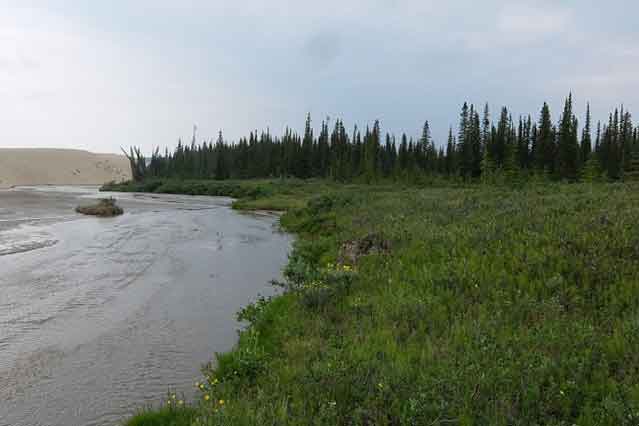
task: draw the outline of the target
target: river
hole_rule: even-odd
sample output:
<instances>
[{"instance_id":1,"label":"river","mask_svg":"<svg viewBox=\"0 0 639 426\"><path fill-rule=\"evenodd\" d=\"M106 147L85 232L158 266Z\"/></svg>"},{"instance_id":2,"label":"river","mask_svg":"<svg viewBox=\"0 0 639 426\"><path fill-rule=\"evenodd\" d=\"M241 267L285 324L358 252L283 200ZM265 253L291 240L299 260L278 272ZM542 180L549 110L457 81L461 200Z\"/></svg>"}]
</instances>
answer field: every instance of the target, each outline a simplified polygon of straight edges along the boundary
<instances>
[{"instance_id":1,"label":"river","mask_svg":"<svg viewBox=\"0 0 639 426\"><path fill-rule=\"evenodd\" d=\"M103 195L94 187L33 187L0 191L0 426L109 426L121 424L122 420L143 406L155 404L170 390L189 399L195 397L194 382L200 378L200 367L214 357L214 353L231 349L237 338L236 311L260 295L271 295L275 291L267 282L279 278L290 247L291 237L277 230L277 216L266 214L244 214L233 211L227 198L112 193L126 212L120 217L103 219L78 215L72 209Z\"/></svg>"}]
</instances>

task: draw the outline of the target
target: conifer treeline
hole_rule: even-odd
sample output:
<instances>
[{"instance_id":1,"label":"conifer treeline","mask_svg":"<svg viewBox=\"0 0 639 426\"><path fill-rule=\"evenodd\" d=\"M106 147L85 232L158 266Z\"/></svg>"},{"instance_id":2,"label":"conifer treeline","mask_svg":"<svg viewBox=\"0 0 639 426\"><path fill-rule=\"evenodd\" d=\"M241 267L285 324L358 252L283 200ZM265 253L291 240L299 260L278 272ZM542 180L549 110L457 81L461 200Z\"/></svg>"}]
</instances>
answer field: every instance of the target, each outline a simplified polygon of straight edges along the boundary
<instances>
[{"instance_id":1,"label":"conifer treeline","mask_svg":"<svg viewBox=\"0 0 639 426\"><path fill-rule=\"evenodd\" d=\"M220 132L216 142L195 143L195 134L189 146L180 141L173 152L155 150L143 177L197 179L262 178L266 177L329 178L339 181L356 180L370 182L383 178L414 179L429 175L436 175L476 180L503 177L510 179L542 175L552 178L572 181L605 178L615 180L637 173L639 141L638 127L632 125L631 114L622 107L610 114L607 123L598 122L594 130L589 105L581 132L578 120L573 112L573 102L571 94L566 100L563 111L557 123L553 123L549 107L545 102L536 121L529 115L515 121L506 107L502 108L495 124L486 105L480 113L474 105L463 104L456 136L451 127L446 145L438 148L432 139L428 120L423 127L421 137L416 141L403 134L398 140L393 134L382 135L379 120L362 132L356 127L349 133L339 118L329 130L328 121L323 121L318 136L314 134L310 114L306 120L304 135L299 135L288 128L281 137L275 137L268 132L253 132L236 143L227 143Z\"/></svg>"}]
</instances>

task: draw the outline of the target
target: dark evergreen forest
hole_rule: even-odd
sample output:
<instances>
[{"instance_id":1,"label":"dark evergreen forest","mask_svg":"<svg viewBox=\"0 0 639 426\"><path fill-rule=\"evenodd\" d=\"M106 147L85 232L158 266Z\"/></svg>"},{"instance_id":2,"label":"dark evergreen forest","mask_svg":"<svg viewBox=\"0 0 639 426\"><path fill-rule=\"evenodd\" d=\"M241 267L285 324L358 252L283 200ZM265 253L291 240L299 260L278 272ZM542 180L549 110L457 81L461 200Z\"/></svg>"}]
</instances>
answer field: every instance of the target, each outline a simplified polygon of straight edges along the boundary
<instances>
[{"instance_id":1,"label":"dark evergreen forest","mask_svg":"<svg viewBox=\"0 0 639 426\"><path fill-rule=\"evenodd\" d=\"M573 98L569 95L558 120L554 122L548 104L544 103L536 120L529 115L514 119L506 106L500 110L495 123L487 104L481 111L468 102L462 105L457 132L451 126L446 144L436 144L431 135L429 122L425 121L419 138L415 141L404 133L400 137L382 132L379 120L364 129L347 130L342 120L338 119L329 127L328 120L322 122L318 134L314 131L310 115L306 119L304 133L300 134L288 129L279 137L267 132L254 132L234 143L227 142L220 131L216 141L197 143L195 133L189 145L179 141L173 152L156 150L149 161L131 148L131 157L135 181L147 178L210 179L237 179L282 177L309 178L327 178L337 181L373 182L384 179L415 181L425 176L438 176L468 180L519 180L542 176L550 179L570 181L629 178L637 172L639 141L638 127L633 125L630 112L621 107L612 112L605 122L593 123L589 106L582 126L573 111Z\"/></svg>"}]
</instances>

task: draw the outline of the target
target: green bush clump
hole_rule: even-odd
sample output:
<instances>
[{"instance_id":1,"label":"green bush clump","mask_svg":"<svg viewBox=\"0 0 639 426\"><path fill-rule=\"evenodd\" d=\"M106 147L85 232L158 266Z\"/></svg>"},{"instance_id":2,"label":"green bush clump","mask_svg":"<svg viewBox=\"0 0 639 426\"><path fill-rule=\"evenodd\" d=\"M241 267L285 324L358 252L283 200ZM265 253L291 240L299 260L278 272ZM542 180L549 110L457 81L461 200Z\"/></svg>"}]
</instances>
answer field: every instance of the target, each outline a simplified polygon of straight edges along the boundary
<instances>
[{"instance_id":1,"label":"green bush clump","mask_svg":"<svg viewBox=\"0 0 639 426\"><path fill-rule=\"evenodd\" d=\"M237 350L222 354L216 354L216 361L215 376L224 382L235 381L239 381L250 384L255 382L258 375L264 371L268 360L268 356L264 349L260 344L259 339L259 332L254 328L250 328L241 333L240 340Z\"/></svg>"},{"instance_id":2,"label":"green bush clump","mask_svg":"<svg viewBox=\"0 0 639 426\"><path fill-rule=\"evenodd\" d=\"M301 253L299 249L293 253L284 272L286 281L279 284L287 292L296 294L298 299L307 309L320 309L331 303L335 303L339 297L343 297L347 294L353 282L354 272L350 265L338 266L329 263L325 268L319 267L317 262L310 264Z\"/></svg>"},{"instance_id":3,"label":"green bush clump","mask_svg":"<svg viewBox=\"0 0 639 426\"><path fill-rule=\"evenodd\" d=\"M160 409L148 409L142 410L134 416L125 422L125 426L191 426L196 417L197 412L195 408L185 403L183 399L179 398L174 394L169 394L167 399Z\"/></svg>"}]
</instances>

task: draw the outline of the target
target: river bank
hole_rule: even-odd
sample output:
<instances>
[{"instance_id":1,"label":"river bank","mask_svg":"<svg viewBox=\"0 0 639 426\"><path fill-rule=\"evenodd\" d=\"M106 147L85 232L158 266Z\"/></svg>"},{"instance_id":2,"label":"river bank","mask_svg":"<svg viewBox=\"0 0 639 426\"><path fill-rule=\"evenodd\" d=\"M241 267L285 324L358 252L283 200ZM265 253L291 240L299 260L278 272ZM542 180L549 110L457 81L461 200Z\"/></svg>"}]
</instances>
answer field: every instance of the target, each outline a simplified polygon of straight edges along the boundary
<instances>
[{"instance_id":1,"label":"river bank","mask_svg":"<svg viewBox=\"0 0 639 426\"><path fill-rule=\"evenodd\" d=\"M269 198L295 197L304 207L293 207L280 219L283 227L299 236L286 269L286 294L246 307L240 316L249 322L234 350L222 355L204 373L200 397L187 412L168 403L161 412L150 412L131 420L128 425L160 425L187 413L176 424L239 425L274 424L298 425L547 424L612 425L636 423L639 418L639 388L635 379L639 366L637 320L639 313L639 222L639 195L636 185L613 184L579 185L544 184L514 190L502 187L404 188L397 186L342 186L321 182L285 184L278 189L274 182L247 182L243 189L261 187L257 195L238 200L238 208L269 204ZM221 184L203 181L199 187L212 191Z\"/></svg>"}]
</instances>

